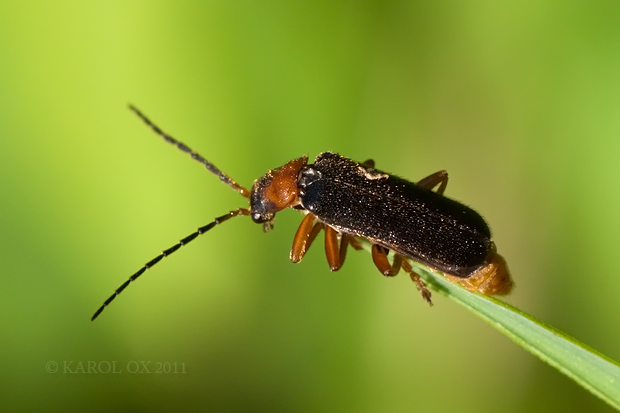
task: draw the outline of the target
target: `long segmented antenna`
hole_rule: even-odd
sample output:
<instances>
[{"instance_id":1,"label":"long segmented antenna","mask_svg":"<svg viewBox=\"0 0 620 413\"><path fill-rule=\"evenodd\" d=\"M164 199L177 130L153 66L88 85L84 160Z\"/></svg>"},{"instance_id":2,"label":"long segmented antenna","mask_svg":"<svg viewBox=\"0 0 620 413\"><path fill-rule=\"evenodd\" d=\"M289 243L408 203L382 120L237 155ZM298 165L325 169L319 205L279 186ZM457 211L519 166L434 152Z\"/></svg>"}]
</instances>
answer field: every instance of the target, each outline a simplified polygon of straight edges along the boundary
<instances>
[{"instance_id":1,"label":"long segmented antenna","mask_svg":"<svg viewBox=\"0 0 620 413\"><path fill-rule=\"evenodd\" d=\"M175 245L165 250L159 255L147 263L119 287L115 291L92 316L91 321L95 320L101 313L130 283L134 281L148 269L157 264L160 260L176 251L181 247L186 245L200 235L205 233L217 225L223 223L229 219L239 215L246 216L250 215L250 210L243 208L238 208L240 209L234 210L223 216L217 218L212 222L200 228L195 232L181 240Z\"/></svg>"},{"instance_id":2,"label":"long segmented antenna","mask_svg":"<svg viewBox=\"0 0 620 413\"><path fill-rule=\"evenodd\" d=\"M195 160L203 164L209 171L218 176L220 180L240 193L244 197L249 198L250 192L244 187L237 183L227 175L221 171L214 165L180 141L178 141L163 131L141 112L134 106L130 104L129 109L133 111L138 116L156 133L162 137L166 141L174 145L183 152L187 153Z\"/></svg>"}]
</instances>

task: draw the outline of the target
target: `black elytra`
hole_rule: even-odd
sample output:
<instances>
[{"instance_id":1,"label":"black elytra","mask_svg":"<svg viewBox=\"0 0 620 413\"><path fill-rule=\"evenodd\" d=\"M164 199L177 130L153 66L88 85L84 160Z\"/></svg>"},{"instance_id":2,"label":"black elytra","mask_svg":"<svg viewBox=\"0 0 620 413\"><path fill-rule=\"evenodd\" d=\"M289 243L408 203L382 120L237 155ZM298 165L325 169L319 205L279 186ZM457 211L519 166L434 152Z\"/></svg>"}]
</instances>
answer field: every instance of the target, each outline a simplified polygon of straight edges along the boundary
<instances>
[{"instance_id":1,"label":"black elytra","mask_svg":"<svg viewBox=\"0 0 620 413\"><path fill-rule=\"evenodd\" d=\"M317 156L314 163L302 168L298 185L300 189L299 199L302 206L321 221L342 233L362 237L420 263L455 276L467 277L491 260L494 248L489 227L480 215L472 209L456 201L398 177L367 167L335 153L325 152Z\"/></svg>"}]
</instances>

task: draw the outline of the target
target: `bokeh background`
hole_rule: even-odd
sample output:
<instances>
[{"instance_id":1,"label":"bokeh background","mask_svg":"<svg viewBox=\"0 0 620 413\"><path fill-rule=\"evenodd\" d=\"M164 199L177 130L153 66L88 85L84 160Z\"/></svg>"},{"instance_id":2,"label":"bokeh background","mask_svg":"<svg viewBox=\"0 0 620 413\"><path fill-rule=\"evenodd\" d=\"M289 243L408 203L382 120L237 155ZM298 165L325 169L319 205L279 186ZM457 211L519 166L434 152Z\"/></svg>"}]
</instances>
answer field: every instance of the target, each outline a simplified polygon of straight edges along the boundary
<instances>
[{"instance_id":1,"label":"bokeh background","mask_svg":"<svg viewBox=\"0 0 620 413\"><path fill-rule=\"evenodd\" d=\"M611 358L620 359L618 239L620 231L620 5L614 1L568 2L423 1L263 2L246 1L164 2L7 1L0 4L0 343L0 407L4 410L170 411L175 410L301 412L401 412L412 411L605 412L609 407L460 307L437 294L432 310L423 302L407 276L385 279L374 269L369 254L351 252L341 272L329 273L320 240L299 265L289 263L288 252L301 215L289 210L278 215L274 232L265 234L247 218L237 218L205 235L143 275L92 324L89 317L112 291L148 260L209 221L247 201L147 129L126 107L133 102L161 126L246 186L268 170L299 156L333 150L360 161L372 157L382 169L415 180L444 168L451 174L447 194L475 207L491 224L498 248L508 261L518 287L506 301L573 335ZM150 373L130 373L148 360ZM96 363L98 373L88 373L88 361ZM103 373L112 362L120 373Z\"/></svg>"}]
</instances>

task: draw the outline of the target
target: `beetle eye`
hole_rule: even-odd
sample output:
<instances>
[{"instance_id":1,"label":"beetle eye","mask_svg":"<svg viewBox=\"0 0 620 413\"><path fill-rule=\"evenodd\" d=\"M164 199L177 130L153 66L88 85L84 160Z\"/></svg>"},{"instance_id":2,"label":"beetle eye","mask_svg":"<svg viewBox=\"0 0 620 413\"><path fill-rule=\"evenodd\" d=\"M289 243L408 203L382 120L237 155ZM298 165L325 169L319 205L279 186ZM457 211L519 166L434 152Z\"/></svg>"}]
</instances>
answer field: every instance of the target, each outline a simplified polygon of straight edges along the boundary
<instances>
[{"instance_id":1,"label":"beetle eye","mask_svg":"<svg viewBox=\"0 0 620 413\"><path fill-rule=\"evenodd\" d=\"M265 213L257 212L253 212L251 215L252 220L256 223L264 223L270 221L274 219L275 213L269 213L263 212Z\"/></svg>"}]
</instances>

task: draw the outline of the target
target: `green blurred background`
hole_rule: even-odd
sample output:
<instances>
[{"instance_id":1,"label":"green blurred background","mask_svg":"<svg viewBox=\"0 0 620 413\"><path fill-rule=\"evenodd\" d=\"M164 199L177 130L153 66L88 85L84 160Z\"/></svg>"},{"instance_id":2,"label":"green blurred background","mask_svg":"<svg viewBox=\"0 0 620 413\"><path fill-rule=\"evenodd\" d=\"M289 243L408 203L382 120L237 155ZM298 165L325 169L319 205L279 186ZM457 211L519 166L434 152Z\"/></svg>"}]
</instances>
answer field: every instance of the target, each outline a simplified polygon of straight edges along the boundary
<instances>
[{"instance_id":1,"label":"green blurred background","mask_svg":"<svg viewBox=\"0 0 620 413\"><path fill-rule=\"evenodd\" d=\"M2 284L0 291L0 408L14 410L164 411L202 408L207 411L402 412L410 411L597 412L609 407L457 305L436 294L432 310L425 304L407 276L384 279L373 266L369 254L351 252L341 272L329 273L320 240L298 266L287 259L300 214L288 210L278 215L275 231L265 234L247 218L232 220L165 260L129 288L93 324L88 319L107 296L145 262L210 220L246 203L238 194L148 130L126 107L131 101L161 126L248 187L259 176L293 158L331 150L358 160L374 157L378 167L414 180L444 168L451 174L447 194L475 208L491 223L498 248L507 260L518 286L506 301L571 334L615 360L620 359L618 240L620 227L620 5L614 1L571 2L417 1L274 2L10 1L0 3L0 269ZM115 363L119 374L87 373L88 361ZM186 373L155 373L159 363L167 362ZM141 361L150 361L149 373L129 373Z\"/></svg>"}]
</instances>

